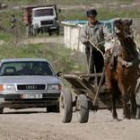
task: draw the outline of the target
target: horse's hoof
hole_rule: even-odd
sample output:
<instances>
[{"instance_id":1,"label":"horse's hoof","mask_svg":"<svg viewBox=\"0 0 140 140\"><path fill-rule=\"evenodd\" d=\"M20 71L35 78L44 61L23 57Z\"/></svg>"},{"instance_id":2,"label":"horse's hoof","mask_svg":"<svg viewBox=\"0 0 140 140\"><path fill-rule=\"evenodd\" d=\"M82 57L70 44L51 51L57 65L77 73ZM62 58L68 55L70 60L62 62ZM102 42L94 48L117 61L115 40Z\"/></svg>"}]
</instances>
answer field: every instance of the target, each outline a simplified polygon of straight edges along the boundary
<instances>
[{"instance_id":1,"label":"horse's hoof","mask_svg":"<svg viewBox=\"0 0 140 140\"><path fill-rule=\"evenodd\" d=\"M140 116L139 118L137 115L135 119L140 120Z\"/></svg>"},{"instance_id":2,"label":"horse's hoof","mask_svg":"<svg viewBox=\"0 0 140 140\"><path fill-rule=\"evenodd\" d=\"M130 120L131 118L131 116L127 115L123 115L123 120Z\"/></svg>"},{"instance_id":3,"label":"horse's hoof","mask_svg":"<svg viewBox=\"0 0 140 140\"><path fill-rule=\"evenodd\" d=\"M136 116L131 116L131 119L136 119Z\"/></svg>"},{"instance_id":4,"label":"horse's hoof","mask_svg":"<svg viewBox=\"0 0 140 140\"><path fill-rule=\"evenodd\" d=\"M140 115L138 113L136 116L136 119L140 119Z\"/></svg>"},{"instance_id":5,"label":"horse's hoof","mask_svg":"<svg viewBox=\"0 0 140 140\"><path fill-rule=\"evenodd\" d=\"M113 118L113 122L117 122L121 121L121 119L115 118Z\"/></svg>"},{"instance_id":6,"label":"horse's hoof","mask_svg":"<svg viewBox=\"0 0 140 140\"><path fill-rule=\"evenodd\" d=\"M125 117L124 115L123 120L130 120L130 117Z\"/></svg>"}]
</instances>

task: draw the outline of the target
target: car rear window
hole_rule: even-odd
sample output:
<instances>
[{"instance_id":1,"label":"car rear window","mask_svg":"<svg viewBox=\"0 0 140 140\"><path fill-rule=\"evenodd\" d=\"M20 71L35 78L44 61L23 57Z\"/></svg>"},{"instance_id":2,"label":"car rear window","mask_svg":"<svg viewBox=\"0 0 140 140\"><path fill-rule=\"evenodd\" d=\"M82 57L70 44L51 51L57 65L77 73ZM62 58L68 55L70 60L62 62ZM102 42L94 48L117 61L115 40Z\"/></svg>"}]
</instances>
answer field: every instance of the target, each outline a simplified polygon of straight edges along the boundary
<instances>
[{"instance_id":1,"label":"car rear window","mask_svg":"<svg viewBox=\"0 0 140 140\"><path fill-rule=\"evenodd\" d=\"M48 62L44 62L38 61L39 62L33 61L27 61L25 62L6 62L1 65L0 71L0 75L12 75L10 76L15 75L48 75L50 76L54 74L52 73L54 73L52 68Z\"/></svg>"}]
</instances>

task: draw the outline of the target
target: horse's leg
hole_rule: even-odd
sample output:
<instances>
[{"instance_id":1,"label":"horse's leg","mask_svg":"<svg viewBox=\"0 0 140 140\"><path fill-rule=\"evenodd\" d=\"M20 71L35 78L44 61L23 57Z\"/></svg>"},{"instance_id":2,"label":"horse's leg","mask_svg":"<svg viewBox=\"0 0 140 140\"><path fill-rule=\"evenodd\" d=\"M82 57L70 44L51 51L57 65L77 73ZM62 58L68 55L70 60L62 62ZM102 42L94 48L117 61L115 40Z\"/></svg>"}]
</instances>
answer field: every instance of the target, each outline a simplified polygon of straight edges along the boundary
<instances>
[{"instance_id":1,"label":"horse's leg","mask_svg":"<svg viewBox=\"0 0 140 140\"><path fill-rule=\"evenodd\" d=\"M116 119L114 120L118 119L116 108L116 90L115 92L116 88L116 82L112 81L111 91L112 99L112 113L113 119Z\"/></svg>"},{"instance_id":2,"label":"horse's leg","mask_svg":"<svg viewBox=\"0 0 140 140\"><path fill-rule=\"evenodd\" d=\"M113 119L118 119L116 108L116 97L115 92L113 92L112 97L112 108L113 106L112 111Z\"/></svg>"},{"instance_id":3,"label":"horse's leg","mask_svg":"<svg viewBox=\"0 0 140 140\"><path fill-rule=\"evenodd\" d=\"M131 95L131 109L130 107L131 111L130 109L131 113L131 118L136 118L136 109L137 109L136 105L136 101L134 91Z\"/></svg>"},{"instance_id":4,"label":"horse's leg","mask_svg":"<svg viewBox=\"0 0 140 140\"><path fill-rule=\"evenodd\" d=\"M115 93L115 81L116 80L112 79L112 74L110 70L110 66L109 66L107 67L106 68L106 78L105 76L106 80L106 85L110 94L110 96L112 103L112 115L113 119L117 119L116 103L116 101L115 96L116 98Z\"/></svg>"},{"instance_id":5,"label":"horse's leg","mask_svg":"<svg viewBox=\"0 0 140 140\"><path fill-rule=\"evenodd\" d=\"M131 94L125 93L127 94L124 94L123 98L124 102L123 100L124 110L124 117L128 119L133 118L137 117L136 116L136 105L135 94L133 94L135 93Z\"/></svg>"},{"instance_id":6,"label":"horse's leg","mask_svg":"<svg viewBox=\"0 0 140 140\"><path fill-rule=\"evenodd\" d=\"M121 80L117 83L120 83L118 85L122 95L122 100L123 110L123 114L124 118L130 119L130 101L129 98L130 100L128 93L127 95L127 90L125 90L126 88L125 89L124 84L122 84Z\"/></svg>"},{"instance_id":7,"label":"horse's leg","mask_svg":"<svg viewBox=\"0 0 140 140\"><path fill-rule=\"evenodd\" d=\"M123 94L123 112L124 110L123 115L124 113L124 118L129 119L130 119L130 100L128 99L130 99L128 94L124 93L126 94Z\"/></svg>"}]
</instances>

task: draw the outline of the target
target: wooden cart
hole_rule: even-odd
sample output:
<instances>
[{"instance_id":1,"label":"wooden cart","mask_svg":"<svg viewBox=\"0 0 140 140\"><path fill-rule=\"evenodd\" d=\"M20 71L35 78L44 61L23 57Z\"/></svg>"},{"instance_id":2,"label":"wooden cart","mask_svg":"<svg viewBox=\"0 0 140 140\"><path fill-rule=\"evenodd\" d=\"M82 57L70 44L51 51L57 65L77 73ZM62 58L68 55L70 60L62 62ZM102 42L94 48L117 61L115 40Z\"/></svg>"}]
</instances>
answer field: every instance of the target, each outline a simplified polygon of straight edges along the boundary
<instances>
[{"instance_id":1,"label":"wooden cart","mask_svg":"<svg viewBox=\"0 0 140 140\"><path fill-rule=\"evenodd\" d=\"M72 118L73 111L73 107L75 107L78 112L78 119L80 123L84 123L88 122L89 114L89 110L92 110L96 111L99 109L111 109L112 105L112 101L110 100L110 96L104 84L100 84L101 78L103 81L103 73L89 74L83 74L77 73L79 74L67 74L63 75L64 79L68 81L71 85L72 86L72 90L64 89L62 93L61 93L59 105L60 107L60 111L62 118L62 122L67 123L71 122ZM96 82L93 84L90 83L88 79L91 77L94 77ZM118 108L120 108L122 103L118 102L117 105ZM73 94L77 95L76 96L76 97L73 101ZM97 81L99 80L97 80L100 76L100 80L98 83Z\"/></svg>"}]
</instances>

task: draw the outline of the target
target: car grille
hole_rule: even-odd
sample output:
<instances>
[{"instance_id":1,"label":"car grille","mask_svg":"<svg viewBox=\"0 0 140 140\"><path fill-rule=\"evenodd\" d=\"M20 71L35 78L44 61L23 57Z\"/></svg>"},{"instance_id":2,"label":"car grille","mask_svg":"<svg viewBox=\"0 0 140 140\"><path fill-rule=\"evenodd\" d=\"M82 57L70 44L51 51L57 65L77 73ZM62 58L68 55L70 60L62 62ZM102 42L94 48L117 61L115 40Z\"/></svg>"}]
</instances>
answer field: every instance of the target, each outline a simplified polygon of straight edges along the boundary
<instances>
[{"instance_id":1,"label":"car grille","mask_svg":"<svg viewBox=\"0 0 140 140\"><path fill-rule=\"evenodd\" d=\"M45 85L44 84L40 84L32 85L34 84L30 84L26 85L17 85L17 89L20 90L45 90Z\"/></svg>"},{"instance_id":2,"label":"car grille","mask_svg":"<svg viewBox=\"0 0 140 140\"><path fill-rule=\"evenodd\" d=\"M41 21L41 25L48 25L53 24L53 20L50 20L46 21Z\"/></svg>"}]
</instances>

